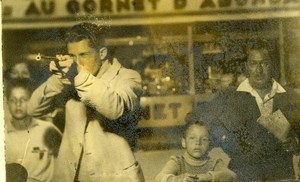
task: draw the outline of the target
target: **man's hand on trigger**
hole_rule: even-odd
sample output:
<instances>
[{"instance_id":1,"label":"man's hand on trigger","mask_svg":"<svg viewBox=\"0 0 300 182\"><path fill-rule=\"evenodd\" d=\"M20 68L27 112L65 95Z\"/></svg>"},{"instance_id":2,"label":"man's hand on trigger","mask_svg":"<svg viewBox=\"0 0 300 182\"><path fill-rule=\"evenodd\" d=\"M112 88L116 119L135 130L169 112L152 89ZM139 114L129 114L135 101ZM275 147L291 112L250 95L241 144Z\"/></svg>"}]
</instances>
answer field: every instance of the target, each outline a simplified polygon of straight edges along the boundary
<instances>
[{"instance_id":1,"label":"man's hand on trigger","mask_svg":"<svg viewBox=\"0 0 300 182\"><path fill-rule=\"evenodd\" d=\"M53 75L54 75L64 84L69 85L73 83L74 78L77 74L78 72L76 63L71 56L67 55L56 55L57 60L51 61L49 65L49 68Z\"/></svg>"}]
</instances>

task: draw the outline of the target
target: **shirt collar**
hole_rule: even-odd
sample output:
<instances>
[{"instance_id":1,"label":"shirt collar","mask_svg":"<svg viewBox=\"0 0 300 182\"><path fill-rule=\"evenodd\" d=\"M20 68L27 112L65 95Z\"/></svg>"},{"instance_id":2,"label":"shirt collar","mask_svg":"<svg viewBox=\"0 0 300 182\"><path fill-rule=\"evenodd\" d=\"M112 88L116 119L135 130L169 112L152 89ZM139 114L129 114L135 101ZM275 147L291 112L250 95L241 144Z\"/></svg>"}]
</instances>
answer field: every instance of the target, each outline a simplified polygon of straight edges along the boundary
<instances>
[{"instance_id":1,"label":"shirt collar","mask_svg":"<svg viewBox=\"0 0 300 182\"><path fill-rule=\"evenodd\" d=\"M252 94L255 89L250 85L249 80L248 78L246 79L238 86L237 91L243 92L247 92ZM270 93L272 94L270 95L275 95L277 93L283 93L287 91L276 81L277 80L272 79L273 81L272 88Z\"/></svg>"},{"instance_id":2,"label":"shirt collar","mask_svg":"<svg viewBox=\"0 0 300 182\"><path fill-rule=\"evenodd\" d=\"M21 130L14 129L16 128L12 125L12 121L10 119L10 121L6 123L6 128L5 126L7 133L19 131ZM39 125L39 124L36 119L32 118L31 121L31 123L29 127L27 128L30 129L34 127Z\"/></svg>"},{"instance_id":3,"label":"shirt collar","mask_svg":"<svg viewBox=\"0 0 300 182\"><path fill-rule=\"evenodd\" d=\"M199 159L199 160L192 158L187 152L186 150L183 155L184 158L187 163L193 166L201 166L205 164L205 162L206 164L209 158L206 153L204 158L203 156L203 159Z\"/></svg>"}]
</instances>

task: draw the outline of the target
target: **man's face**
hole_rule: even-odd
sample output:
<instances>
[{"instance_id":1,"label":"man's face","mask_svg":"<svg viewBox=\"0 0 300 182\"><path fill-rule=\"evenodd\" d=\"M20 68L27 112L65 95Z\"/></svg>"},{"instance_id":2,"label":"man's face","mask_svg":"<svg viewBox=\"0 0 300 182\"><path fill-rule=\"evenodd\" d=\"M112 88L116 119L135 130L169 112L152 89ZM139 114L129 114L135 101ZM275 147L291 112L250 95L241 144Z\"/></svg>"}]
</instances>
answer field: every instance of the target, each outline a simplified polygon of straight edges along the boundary
<instances>
[{"instance_id":1,"label":"man's face","mask_svg":"<svg viewBox=\"0 0 300 182\"><path fill-rule=\"evenodd\" d=\"M14 79L19 78L30 78L30 74L29 69L26 63L19 63L15 65L12 69L10 73L10 77Z\"/></svg>"},{"instance_id":2,"label":"man's face","mask_svg":"<svg viewBox=\"0 0 300 182\"><path fill-rule=\"evenodd\" d=\"M256 89L264 89L270 87L272 82L271 71L271 60L268 51L263 49L259 49L261 50L250 50L248 54L247 66L249 82L252 87Z\"/></svg>"},{"instance_id":3,"label":"man's face","mask_svg":"<svg viewBox=\"0 0 300 182\"><path fill-rule=\"evenodd\" d=\"M16 87L11 90L10 98L9 96L8 100L8 104L9 110L13 118L17 120L21 120L26 118L27 116L27 105L30 98L30 96L29 92L25 89L21 87Z\"/></svg>"},{"instance_id":4,"label":"man's face","mask_svg":"<svg viewBox=\"0 0 300 182\"><path fill-rule=\"evenodd\" d=\"M185 149L186 148L187 153L192 157L196 159L198 159L204 155L208 149L209 145L209 142L208 131L206 127L197 125L191 125L187 130L185 138L182 139L182 145Z\"/></svg>"},{"instance_id":5,"label":"man's face","mask_svg":"<svg viewBox=\"0 0 300 182\"><path fill-rule=\"evenodd\" d=\"M74 42L70 43L67 44L68 53L73 57L77 63L78 64L82 66L93 75L96 75L101 66L101 63L98 52L93 48L91 48L89 44L90 44L88 39L85 39L78 42Z\"/></svg>"}]
</instances>

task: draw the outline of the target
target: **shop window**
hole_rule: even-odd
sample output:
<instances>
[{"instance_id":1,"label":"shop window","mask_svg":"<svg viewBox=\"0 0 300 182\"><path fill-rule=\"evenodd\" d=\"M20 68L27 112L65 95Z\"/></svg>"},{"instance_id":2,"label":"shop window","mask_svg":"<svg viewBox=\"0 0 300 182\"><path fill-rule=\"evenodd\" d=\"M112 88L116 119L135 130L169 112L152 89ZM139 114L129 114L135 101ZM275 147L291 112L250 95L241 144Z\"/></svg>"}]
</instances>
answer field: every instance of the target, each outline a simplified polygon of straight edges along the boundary
<instances>
[{"instance_id":1,"label":"shop window","mask_svg":"<svg viewBox=\"0 0 300 182\"><path fill-rule=\"evenodd\" d=\"M150 55L144 59L144 67L142 72L143 82L143 88L146 96L165 95L170 95L185 94L187 85L184 79L184 65L181 64L179 60L171 55L165 54L159 54L155 55Z\"/></svg>"},{"instance_id":2,"label":"shop window","mask_svg":"<svg viewBox=\"0 0 300 182\"><path fill-rule=\"evenodd\" d=\"M205 24L200 24L194 27L193 35L194 39L193 48L194 52L194 56L195 88L196 94L213 93L217 92L219 90L223 90L231 86L238 86L246 77L245 62L246 64L246 57L244 49L249 42L253 39L259 38L264 39L271 45L272 49L271 55L274 65L273 77L279 81L280 75L280 55L278 34L277 23L273 21L267 21L269 22L261 21L246 22L240 21L242 22L216 22L209 25Z\"/></svg>"},{"instance_id":3,"label":"shop window","mask_svg":"<svg viewBox=\"0 0 300 182\"><path fill-rule=\"evenodd\" d=\"M115 57L119 58L121 62L124 66L138 71L142 76L143 96L149 97L156 96L163 96L182 95L186 94L189 86L188 80L187 51L187 43L186 26L181 26L177 25L173 26L168 25L160 26L156 26L152 26L134 27L130 27L128 34L124 36L124 30L127 30L127 26L123 29L118 30L118 28L112 29L111 37L109 37L107 41ZM116 37L119 31L123 32L123 37Z\"/></svg>"}]
</instances>

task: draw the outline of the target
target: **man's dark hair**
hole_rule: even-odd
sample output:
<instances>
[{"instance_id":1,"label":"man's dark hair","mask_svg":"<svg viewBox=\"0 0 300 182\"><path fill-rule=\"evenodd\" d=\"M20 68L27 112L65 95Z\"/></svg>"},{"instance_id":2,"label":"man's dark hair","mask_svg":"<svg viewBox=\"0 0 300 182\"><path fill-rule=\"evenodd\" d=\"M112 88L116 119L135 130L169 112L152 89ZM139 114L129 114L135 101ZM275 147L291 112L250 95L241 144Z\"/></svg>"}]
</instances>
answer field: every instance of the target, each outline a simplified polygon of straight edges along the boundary
<instances>
[{"instance_id":1,"label":"man's dark hair","mask_svg":"<svg viewBox=\"0 0 300 182\"><path fill-rule=\"evenodd\" d=\"M33 91L33 85L31 80L29 79L11 79L9 83L8 82L6 86L5 93L5 94L8 99L11 95L12 90L15 88L22 88L26 90L27 90L30 95L30 97Z\"/></svg>"},{"instance_id":2,"label":"man's dark hair","mask_svg":"<svg viewBox=\"0 0 300 182\"><path fill-rule=\"evenodd\" d=\"M207 124L207 121L205 121L204 117L203 117L198 114L194 112L191 112L187 114L185 118L185 124L182 131L182 137L185 137L188 129L191 127L189 126L196 125L203 126L207 128L209 132L210 129Z\"/></svg>"},{"instance_id":3,"label":"man's dark hair","mask_svg":"<svg viewBox=\"0 0 300 182\"><path fill-rule=\"evenodd\" d=\"M101 27L95 24L89 23L81 23L70 28L65 35L65 42L68 43L78 42L82 40L87 39L90 41L90 46L95 49L100 49L100 48L105 46L105 37L106 29L105 27Z\"/></svg>"},{"instance_id":4,"label":"man's dark hair","mask_svg":"<svg viewBox=\"0 0 300 182\"><path fill-rule=\"evenodd\" d=\"M275 46L272 46L272 45L269 41L265 39L258 38L256 39L251 39L247 41L245 48L245 54L247 59L248 57L249 51L252 50L267 50L269 55L272 61L272 54L273 56L272 52L274 52L275 48Z\"/></svg>"},{"instance_id":5,"label":"man's dark hair","mask_svg":"<svg viewBox=\"0 0 300 182\"><path fill-rule=\"evenodd\" d=\"M16 163L9 163L5 165L6 169L6 181L9 182L25 182L27 181L28 173L25 167L20 164Z\"/></svg>"}]
</instances>

